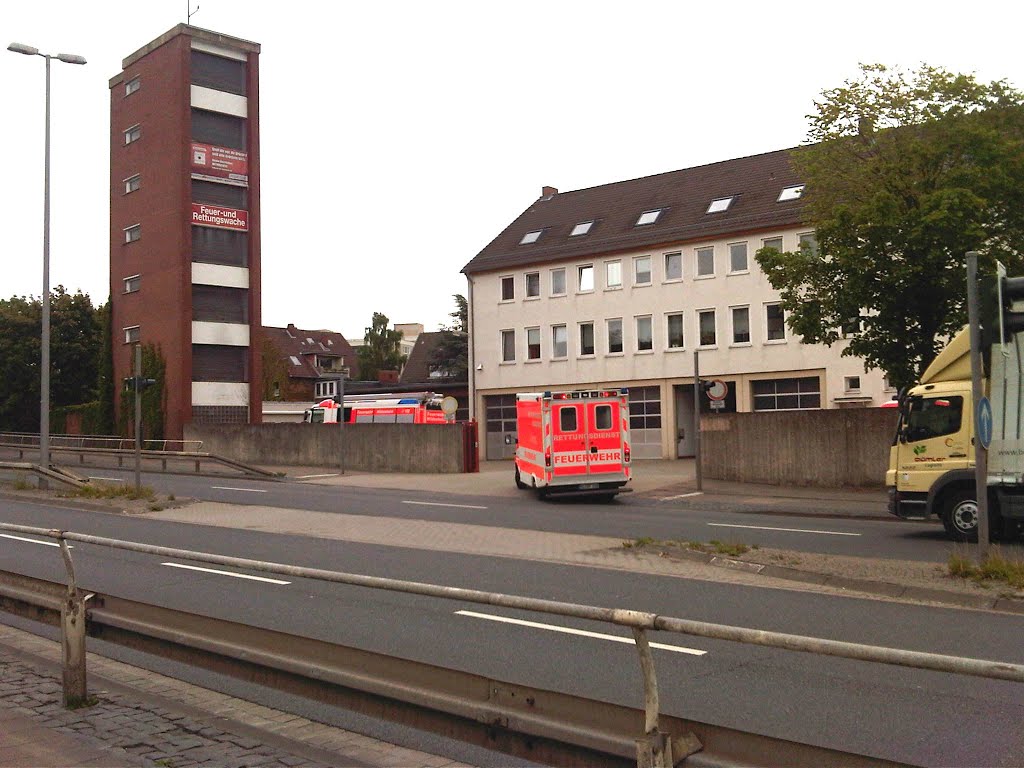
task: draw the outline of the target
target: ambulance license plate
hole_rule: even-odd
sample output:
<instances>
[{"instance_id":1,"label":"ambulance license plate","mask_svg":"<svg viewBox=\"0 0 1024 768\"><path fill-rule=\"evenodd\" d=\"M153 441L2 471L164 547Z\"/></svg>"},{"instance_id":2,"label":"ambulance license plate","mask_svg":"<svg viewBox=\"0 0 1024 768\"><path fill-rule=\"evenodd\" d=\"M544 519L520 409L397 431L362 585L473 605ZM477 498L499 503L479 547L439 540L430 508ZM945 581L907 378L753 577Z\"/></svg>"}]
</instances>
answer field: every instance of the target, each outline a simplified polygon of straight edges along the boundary
<instances>
[{"instance_id":1,"label":"ambulance license plate","mask_svg":"<svg viewBox=\"0 0 1024 768\"><path fill-rule=\"evenodd\" d=\"M580 490L594 490L599 488L599 483L586 483L584 484L580 484L579 487Z\"/></svg>"}]
</instances>

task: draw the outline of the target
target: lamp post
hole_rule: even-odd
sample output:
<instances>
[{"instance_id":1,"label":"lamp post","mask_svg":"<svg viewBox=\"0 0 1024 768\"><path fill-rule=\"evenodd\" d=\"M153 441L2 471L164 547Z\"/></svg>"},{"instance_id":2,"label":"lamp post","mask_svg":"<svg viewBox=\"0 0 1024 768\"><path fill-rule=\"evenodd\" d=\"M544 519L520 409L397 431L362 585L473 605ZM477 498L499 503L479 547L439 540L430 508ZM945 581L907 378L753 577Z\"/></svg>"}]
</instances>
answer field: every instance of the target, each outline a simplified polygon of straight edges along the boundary
<instances>
[{"instance_id":1,"label":"lamp post","mask_svg":"<svg viewBox=\"0 0 1024 768\"><path fill-rule=\"evenodd\" d=\"M41 56L46 60L45 96L44 187L43 275L41 349L40 464L47 469L50 465L49 433L50 389L50 286L49 263L50 197L50 64L52 57L66 63L83 65L87 63L83 56L62 53L55 55L41 53L38 48L18 43L11 43L8 47L9 51L26 55Z\"/></svg>"}]
</instances>

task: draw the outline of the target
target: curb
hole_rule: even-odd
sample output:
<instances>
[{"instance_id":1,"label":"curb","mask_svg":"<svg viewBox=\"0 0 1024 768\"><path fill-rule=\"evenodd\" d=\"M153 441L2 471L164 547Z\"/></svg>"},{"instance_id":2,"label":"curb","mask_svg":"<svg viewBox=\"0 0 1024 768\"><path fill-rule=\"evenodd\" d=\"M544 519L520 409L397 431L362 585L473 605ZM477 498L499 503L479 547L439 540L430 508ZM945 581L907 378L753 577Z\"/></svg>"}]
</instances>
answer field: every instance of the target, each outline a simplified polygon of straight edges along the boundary
<instances>
[{"instance_id":1,"label":"curb","mask_svg":"<svg viewBox=\"0 0 1024 768\"><path fill-rule=\"evenodd\" d=\"M756 563L721 556L717 554L663 547L656 545L645 549L658 552L669 558L682 559L779 579L856 591L892 599L908 599L942 603L954 606L1024 615L1024 600L1002 597L990 597L932 588L907 586L878 581L838 576L788 567Z\"/></svg>"}]
</instances>

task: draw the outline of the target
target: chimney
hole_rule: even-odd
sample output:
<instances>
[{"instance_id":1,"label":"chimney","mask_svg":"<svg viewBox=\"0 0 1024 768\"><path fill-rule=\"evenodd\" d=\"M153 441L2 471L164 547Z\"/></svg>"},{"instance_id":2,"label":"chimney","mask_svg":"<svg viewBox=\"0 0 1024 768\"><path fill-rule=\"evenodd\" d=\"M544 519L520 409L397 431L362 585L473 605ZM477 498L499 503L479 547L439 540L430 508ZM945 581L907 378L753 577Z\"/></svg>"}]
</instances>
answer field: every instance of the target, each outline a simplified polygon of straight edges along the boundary
<instances>
[{"instance_id":1,"label":"chimney","mask_svg":"<svg viewBox=\"0 0 1024 768\"><path fill-rule=\"evenodd\" d=\"M549 198L554 196L558 194L558 189L550 186L543 186L541 198Z\"/></svg>"},{"instance_id":2,"label":"chimney","mask_svg":"<svg viewBox=\"0 0 1024 768\"><path fill-rule=\"evenodd\" d=\"M287 334L290 338L295 338L297 333L297 327L293 324L289 323L286 330Z\"/></svg>"}]
</instances>

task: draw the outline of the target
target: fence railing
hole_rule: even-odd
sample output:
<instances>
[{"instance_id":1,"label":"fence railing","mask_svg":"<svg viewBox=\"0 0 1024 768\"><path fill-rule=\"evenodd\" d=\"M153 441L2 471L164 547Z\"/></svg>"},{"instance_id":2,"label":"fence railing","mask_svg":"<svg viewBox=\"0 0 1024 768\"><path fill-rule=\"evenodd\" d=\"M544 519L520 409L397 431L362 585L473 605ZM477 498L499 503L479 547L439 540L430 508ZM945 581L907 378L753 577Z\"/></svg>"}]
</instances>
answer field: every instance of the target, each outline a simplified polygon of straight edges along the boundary
<instances>
[{"instance_id":1,"label":"fence railing","mask_svg":"<svg viewBox=\"0 0 1024 768\"><path fill-rule=\"evenodd\" d=\"M49 443L51 450L64 448L73 449L85 448L127 450L134 450L135 442L133 437L104 436L94 435L49 435ZM202 451L203 441L196 440L146 439L142 441L142 450L184 452L189 453ZM0 432L0 443L30 447L40 447L40 435L36 433Z\"/></svg>"},{"instance_id":2,"label":"fence railing","mask_svg":"<svg viewBox=\"0 0 1024 768\"><path fill-rule=\"evenodd\" d=\"M562 712L571 722L553 722L537 712L531 699L528 716L518 710L511 717L489 700L483 714L450 695L411 686L406 680L384 684L360 670L330 675L331 663L341 648L274 632L265 646L259 646L259 630L249 627L231 631L232 623L133 604L109 596L97 599L98 607L86 610L86 602L97 596L84 594L77 585L68 541L274 574L590 620L630 628L635 641L644 690L643 732L633 734L637 766L671 768L688 755L707 748L707 739L723 743L714 727L667 717L660 712L658 681L646 632L655 630L877 663L1024 683L1024 665L867 645L710 623L632 610L594 606L356 574L198 552L37 527L0 523L1 531L56 539L66 566L68 581L60 606L65 665L64 674L65 700L68 704L86 699L85 643L86 627L99 618L112 634L127 633L138 648L140 636L155 638L146 649L158 648L159 641L190 645L188 634L181 626L163 626L164 614L189 617L183 624L196 632L191 647L204 652L245 659L247 665L259 662L277 670L357 687L376 697L382 695L456 716L483 719L491 729L517 730L530 738L562 739L587 751L621 756L628 734L602 734L572 719L608 710L612 705L575 698ZM894 765L877 759L814 747L786 742L790 749L772 746L771 761L794 765ZM12 599L43 608L54 605L54 595L37 594L33 604L30 590L16 584L0 590L9 611ZM297 648L303 648L315 658L287 656ZM242 636L255 645L239 651ZM619 713L605 721L630 722ZM439 685L441 677L417 671ZM121 613L111 610L108 603L126 606ZM391 659L383 667L410 663ZM682 732L679 723L686 723L692 729ZM767 737L755 737L762 748ZM445 676L461 674L442 669Z\"/></svg>"}]
</instances>

